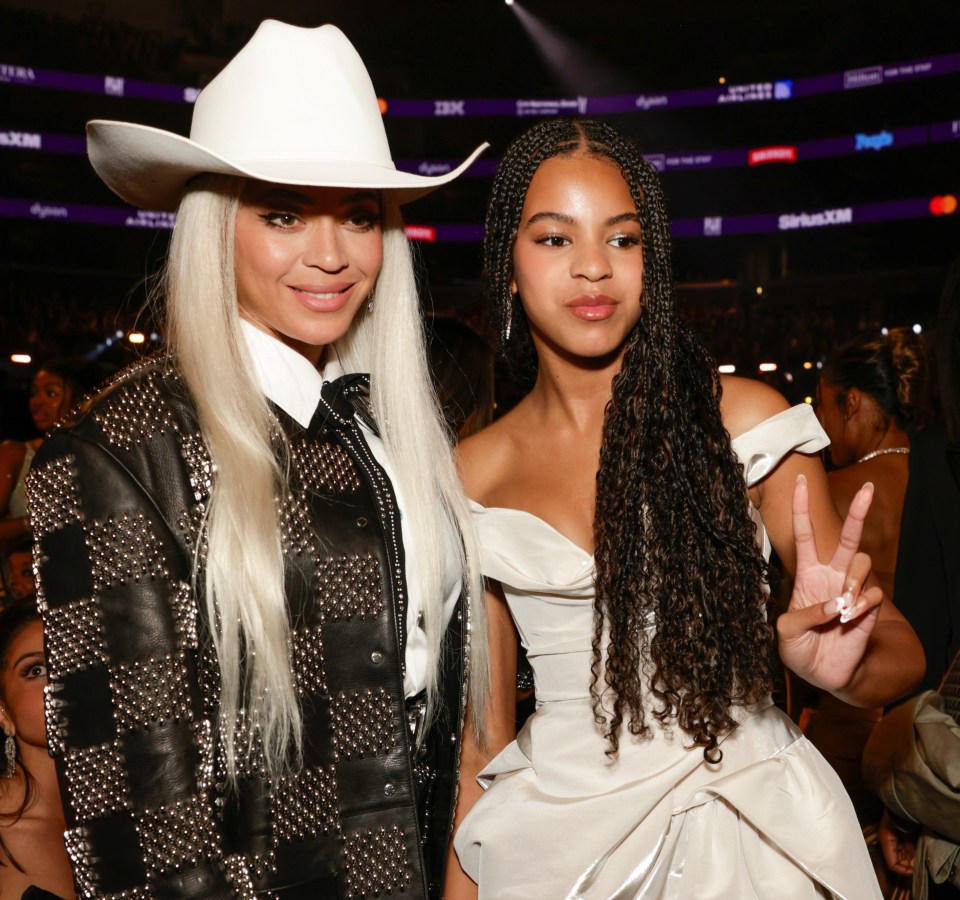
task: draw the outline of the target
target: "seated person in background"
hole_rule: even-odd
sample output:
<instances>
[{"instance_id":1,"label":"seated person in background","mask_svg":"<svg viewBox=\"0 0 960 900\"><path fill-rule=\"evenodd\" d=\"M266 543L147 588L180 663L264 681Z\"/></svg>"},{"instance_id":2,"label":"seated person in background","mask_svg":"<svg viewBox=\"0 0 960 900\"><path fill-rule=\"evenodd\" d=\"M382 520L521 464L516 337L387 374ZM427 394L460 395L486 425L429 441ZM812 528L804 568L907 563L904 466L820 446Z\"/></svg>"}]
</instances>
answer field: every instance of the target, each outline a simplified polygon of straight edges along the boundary
<instances>
[{"instance_id":1,"label":"seated person in background","mask_svg":"<svg viewBox=\"0 0 960 900\"><path fill-rule=\"evenodd\" d=\"M3 562L4 596L4 605L35 596L35 585L33 569L32 543L30 537L24 536L7 548Z\"/></svg>"},{"instance_id":2,"label":"seated person in background","mask_svg":"<svg viewBox=\"0 0 960 900\"><path fill-rule=\"evenodd\" d=\"M0 897L22 897L27 890L34 899L51 894L63 898L74 898L73 877L64 842L65 823L53 760L48 754L43 699L47 678L42 626L35 605L29 601L12 604L0 613L0 723L5 734L3 772L0 782Z\"/></svg>"},{"instance_id":3,"label":"seated person in background","mask_svg":"<svg viewBox=\"0 0 960 900\"><path fill-rule=\"evenodd\" d=\"M35 453L42 443L46 432L76 404L86 392L90 391L102 377L102 372L96 365L85 360L63 359L46 361L36 373L31 382L29 402L30 412L40 436L27 441L5 440L0 446L0 549L7 546L30 531L24 487L24 480Z\"/></svg>"}]
</instances>

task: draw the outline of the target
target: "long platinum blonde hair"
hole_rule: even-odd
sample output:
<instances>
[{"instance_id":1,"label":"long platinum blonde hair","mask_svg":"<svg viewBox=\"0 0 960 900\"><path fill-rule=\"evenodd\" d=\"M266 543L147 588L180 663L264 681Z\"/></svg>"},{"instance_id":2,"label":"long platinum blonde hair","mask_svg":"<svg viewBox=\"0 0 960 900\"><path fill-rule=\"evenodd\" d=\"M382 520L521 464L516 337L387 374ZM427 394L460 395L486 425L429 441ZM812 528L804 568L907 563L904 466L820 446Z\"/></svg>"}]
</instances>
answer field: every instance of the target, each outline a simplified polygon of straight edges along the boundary
<instances>
[{"instance_id":1,"label":"long platinum blonde hair","mask_svg":"<svg viewBox=\"0 0 960 900\"><path fill-rule=\"evenodd\" d=\"M276 452L277 422L257 382L241 333L234 270L234 230L244 179L209 175L193 180L180 204L163 277L168 345L195 403L201 431L215 469L207 513L205 568L195 565L195 590L203 596L221 676L220 711L229 777L235 780L237 755L251 748L237 745L236 723L242 711L261 739L268 772L275 776L300 763L302 747L302 720L290 660L291 633L286 604L278 503L287 483L287 454ZM451 448L428 374L422 320L410 250L397 203L385 191L382 216L384 257L373 310L357 314L347 334L333 346L346 372L369 372L373 413L405 499L404 538L420 548L424 627L429 650L427 685L428 709L433 709L437 695L437 671L443 635L442 553L445 532L457 531L464 585L471 601L469 619L471 703L476 720L482 721L488 675L483 595L470 516L451 455Z\"/></svg>"}]
</instances>

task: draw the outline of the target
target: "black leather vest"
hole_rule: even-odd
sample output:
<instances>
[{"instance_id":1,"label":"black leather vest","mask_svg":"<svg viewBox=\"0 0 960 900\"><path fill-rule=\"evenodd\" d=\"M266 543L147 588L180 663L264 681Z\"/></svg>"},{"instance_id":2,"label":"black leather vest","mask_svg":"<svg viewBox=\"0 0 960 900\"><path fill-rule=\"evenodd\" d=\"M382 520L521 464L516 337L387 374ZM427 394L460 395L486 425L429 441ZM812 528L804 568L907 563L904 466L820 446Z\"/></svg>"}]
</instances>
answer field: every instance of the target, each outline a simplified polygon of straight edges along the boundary
<instances>
[{"instance_id":1,"label":"black leather vest","mask_svg":"<svg viewBox=\"0 0 960 900\"><path fill-rule=\"evenodd\" d=\"M37 544L38 594L44 619L50 684L47 690L48 740L60 774L68 825L67 843L81 894L136 898L237 896L270 891L289 897L439 896L454 799L455 758L462 719L463 619L458 609L445 640L439 708L428 733L414 741L403 691L406 587L399 512L390 482L372 455L356 419L366 410L367 381L352 375L324 387L323 398L307 430L275 409L290 449L289 491L279 502L288 610L292 633L291 662L304 722L303 768L285 778L269 780L256 739L249 743L247 722L220 722L218 698L220 681L203 602L190 585L203 585L203 522L214 473L183 382L161 359L136 364L42 444L28 478L28 496ZM228 791L222 734L232 726L239 746L237 789ZM196 581L189 574L196 554L202 567Z\"/></svg>"}]
</instances>

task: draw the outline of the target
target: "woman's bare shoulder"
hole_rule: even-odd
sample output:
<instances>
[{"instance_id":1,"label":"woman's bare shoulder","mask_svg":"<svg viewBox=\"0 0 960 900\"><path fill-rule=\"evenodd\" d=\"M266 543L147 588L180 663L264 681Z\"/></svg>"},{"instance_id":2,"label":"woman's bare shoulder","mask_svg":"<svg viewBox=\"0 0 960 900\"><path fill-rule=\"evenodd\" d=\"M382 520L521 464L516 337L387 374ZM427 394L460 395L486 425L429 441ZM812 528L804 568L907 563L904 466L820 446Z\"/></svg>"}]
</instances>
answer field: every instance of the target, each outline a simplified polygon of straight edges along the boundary
<instances>
[{"instance_id":1,"label":"woman's bare shoulder","mask_svg":"<svg viewBox=\"0 0 960 900\"><path fill-rule=\"evenodd\" d=\"M720 406L724 426L732 439L734 439L767 419L789 408L787 400L775 389L761 381L733 376L721 376L722 395Z\"/></svg>"},{"instance_id":2,"label":"woman's bare shoulder","mask_svg":"<svg viewBox=\"0 0 960 900\"><path fill-rule=\"evenodd\" d=\"M25 443L17 440L8 440L0 441L0 466L7 465L14 463L18 465L22 464L27 448Z\"/></svg>"},{"instance_id":3,"label":"woman's bare shoulder","mask_svg":"<svg viewBox=\"0 0 960 900\"><path fill-rule=\"evenodd\" d=\"M517 449L516 437L519 417L514 410L479 432L462 441L457 448L460 473L467 495L479 503L486 505L486 501L509 475Z\"/></svg>"}]
</instances>

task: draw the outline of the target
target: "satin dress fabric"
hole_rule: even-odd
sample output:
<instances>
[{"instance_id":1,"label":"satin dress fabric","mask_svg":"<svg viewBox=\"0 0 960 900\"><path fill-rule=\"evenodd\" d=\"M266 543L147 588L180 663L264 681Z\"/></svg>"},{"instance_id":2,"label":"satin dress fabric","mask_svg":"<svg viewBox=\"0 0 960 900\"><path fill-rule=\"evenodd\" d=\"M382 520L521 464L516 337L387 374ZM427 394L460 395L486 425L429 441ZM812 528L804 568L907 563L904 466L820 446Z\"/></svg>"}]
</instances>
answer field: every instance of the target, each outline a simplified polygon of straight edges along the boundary
<instances>
[{"instance_id":1,"label":"satin dress fabric","mask_svg":"<svg viewBox=\"0 0 960 900\"><path fill-rule=\"evenodd\" d=\"M759 708L734 710L739 726L722 742L723 761L711 766L680 732L648 719L654 730L650 739L621 736L619 756L611 761L605 754L607 745L594 721L589 691L594 583L594 558L537 517L519 510L473 506L481 543L484 575L501 583L535 676L537 708L518 736L478 776L486 790L459 827L454 844L465 871L479 883L480 900L668 898L679 900L834 897L856 900L881 897L852 805L835 773L789 719L768 701ZM733 441L749 486L764 478L791 451L814 453L828 443L810 407L803 404L772 417ZM770 546L761 527L757 535L768 555Z\"/></svg>"}]
</instances>

